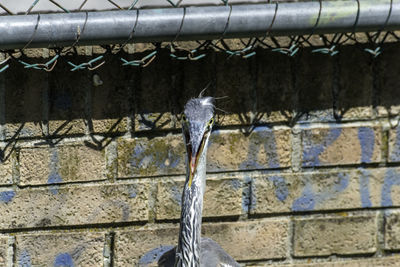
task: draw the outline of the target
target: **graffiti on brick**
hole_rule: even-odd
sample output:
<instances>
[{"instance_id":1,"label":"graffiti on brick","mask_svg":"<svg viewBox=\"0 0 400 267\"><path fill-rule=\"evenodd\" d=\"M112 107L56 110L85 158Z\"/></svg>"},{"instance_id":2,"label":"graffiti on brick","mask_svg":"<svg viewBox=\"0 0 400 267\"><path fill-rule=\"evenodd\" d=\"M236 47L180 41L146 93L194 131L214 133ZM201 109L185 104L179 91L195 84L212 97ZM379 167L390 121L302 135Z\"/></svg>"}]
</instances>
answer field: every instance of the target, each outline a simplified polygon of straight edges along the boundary
<instances>
[{"instance_id":1,"label":"graffiti on brick","mask_svg":"<svg viewBox=\"0 0 400 267\"><path fill-rule=\"evenodd\" d=\"M371 207L372 205L370 197L370 184L371 172L368 170L364 168L359 168L360 173L359 180L359 187L361 202L362 207L365 208Z\"/></svg>"},{"instance_id":2,"label":"graffiti on brick","mask_svg":"<svg viewBox=\"0 0 400 267\"><path fill-rule=\"evenodd\" d=\"M373 128L369 127L349 128L345 129L335 125L328 129L307 129L302 132L302 145L303 149L302 154L302 167L311 167L329 165L334 165L360 163L370 163L375 161L380 157L374 153L376 149L376 135ZM344 140L338 141L341 136Z\"/></svg>"},{"instance_id":3,"label":"graffiti on brick","mask_svg":"<svg viewBox=\"0 0 400 267\"><path fill-rule=\"evenodd\" d=\"M273 131L268 127L264 126L262 127L255 127L251 135L249 144L247 150L247 159L240 164L240 169L253 169L274 168L278 168L280 167L275 135ZM257 157L262 147L267 155L267 160L266 165L258 163Z\"/></svg>"},{"instance_id":4,"label":"graffiti on brick","mask_svg":"<svg viewBox=\"0 0 400 267\"><path fill-rule=\"evenodd\" d=\"M128 170L123 171L136 176L155 175L159 173L167 173L176 171L177 167L181 173L182 171L179 166L183 159L183 144L178 144L178 146L173 145L164 138L159 138L148 141L138 141L134 143L132 149L129 153L128 157L126 160L128 164Z\"/></svg>"},{"instance_id":5,"label":"graffiti on brick","mask_svg":"<svg viewBox=\"0 0 400 267\"><path fill-rule=\"evenodd\" d=\"M389 156L389 160L392 161L399 161L400 159L400 126L399 124L395 130L395 140L394 144L391 148L391 152Z\"/></svg>"},{"instance_id":6,"label":"graffiti on brick","mask_svg":"<svg viewBox=\"0 0 400 267\"><path fill-rule=\"evenodd\" d=\"M341 134L342 130L341 128L331 128L328 133L321 141L317 142L313 139L313 135L311 130L304 131L303 140L303 166L307 167L312 166L317 166L321 165L319 158L320 155L324 152L325 148L329 146L335 142Z\"/></svg>"},{"instance_id":7,"label":"graffiti on brick","mask_svg":"<svg viewBox=\"0 0 400 267\"><path fill-rule=\"evenodd\" d=\"M368 127L359 127L358 130L358 138L360 143L361 149L361 162L364 163L370 163L372 160L374 150L375 146L375 135L373 129L372 129Z\"/></svg>"},{"instance_id":8,"label":"graffiti on brick","mask_svg":"<svg viewBox=\"0 0 400 267\"><path fill-rule=\"evenodd\" d=\"M23 250L20 254L18 260L18 266L21 267L31 267L32 265L31 261L31 257L28 251L27 250Z\"/></svg>"},{"instance_id":9,"label":"graffiti on brick","mask_svg":"<svg viewBox=\"0 0 400 267\"><path fill-rule=\"evenodd\" d=\"M69 253L60 253L55 257L53 266L56 267L74 267L74 263L72 257Z\"/></svg>"},{"instance_id":10,"label":"graffiti on brick","mask_svg":"<svg viewBox=\"0 0 400 267\"><path fill-rule=\"evenodd\" d=\"M59 185L57 185L63 181L63 180L60 174L59 173L59 161L58 152L56 148L51 148L51 150L49 166L50 173L49 173L47 182L50 186L49 187L50 192L54 195L58 194L59 189Z\"/></svg>"},{"instance_id":11,"label":"graffiti on brick","mask_svg":"<svg viewBox=\"0 0 400 267\"><path fill-rule=\"evenodd\" d=\"M301 196L295 200L292 205L292 211L309 211L313 210L319 204L325 201L336 197L348 187L350 179L349 174L343 173L338 173L335 181L330 187L325 187L323 191L315 192L312 185L311 181L306 181L305 185L302 192Z\"/></svg>"},{"instance_id":12,"label":"graffiti on brick","mask_svg":"<svg viewBox=\"0 0 400 267\"><path fill-rule=\"evenodd\" d=\"M7 190L9 191L4 191L0 192L0 203L8 203L12 201L12 200L15 196L15 192L12 190Z\"/></svg>"},{"instance_id":13,"label":"graffiti on brick","mask_svg":"<svg viewBox=\"0 0 400 267\"><path fill-rule=\"evenodd\" d=\"M388 169L385 174L384 181L382 186L381 199L381 206L388 207L392 206L393 205L392 196L392 190L394 186L400 186L400 174L393 169Z\"/></svg>"}]
</instances>

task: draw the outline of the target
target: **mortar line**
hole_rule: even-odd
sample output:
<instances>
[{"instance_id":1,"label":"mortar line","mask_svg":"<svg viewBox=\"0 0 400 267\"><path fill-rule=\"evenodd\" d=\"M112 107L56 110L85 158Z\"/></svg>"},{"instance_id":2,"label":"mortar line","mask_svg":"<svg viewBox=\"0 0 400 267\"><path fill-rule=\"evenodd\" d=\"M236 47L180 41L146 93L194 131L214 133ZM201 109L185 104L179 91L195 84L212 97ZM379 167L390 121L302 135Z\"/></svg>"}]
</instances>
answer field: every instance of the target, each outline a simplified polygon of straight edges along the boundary
<instances>
[{"instance_id":1,"label":"mortar line","mask_svg":"<svg viewBox=\"0 0 400 267\"><path fill-rule=\"evenodd\" d=\"M16 265L16 250L15 237L13 236L9 236L8 241L7 258L7 267L13 267L15 262Z\"/></svg>"},{"instance_id":2,"label":"mortar line","mask_svg":"<svg viewBox=\"0 0 400 267\"><path fill-rule=\"evenodd\" d=\"M105 234L105 239L103 251L103 267L113 267L114 253L114 246L115 234L112 230L111 232Z\"/></svg>"},{"instance_id":3,"label":"mortar line","mask_svg":"<svg viewBox=\"0 0 400 267\"><path fill-rule=\"evenodd\" d=\"M378 210L377 213L377 250L376 254L379 256L383 256L384 254L385 248L384 250L385 244L385 217L384 210Z\"/></svg>"}]
</instances>

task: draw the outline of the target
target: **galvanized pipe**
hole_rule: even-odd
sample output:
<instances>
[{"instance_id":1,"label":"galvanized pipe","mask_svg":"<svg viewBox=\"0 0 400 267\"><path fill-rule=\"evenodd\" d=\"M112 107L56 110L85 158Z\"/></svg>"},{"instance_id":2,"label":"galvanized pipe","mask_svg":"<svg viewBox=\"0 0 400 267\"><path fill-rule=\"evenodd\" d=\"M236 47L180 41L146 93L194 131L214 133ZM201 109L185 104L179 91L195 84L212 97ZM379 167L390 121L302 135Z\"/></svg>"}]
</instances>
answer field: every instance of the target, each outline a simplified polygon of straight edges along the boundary
<instances>
[{"instance_id":1,"label":"galvanized pipe","mask_svg":"<svg viewBox=\"0 0 400 267\"><path fill-rule=\"evenodd\" d=\"M87 45L132 42L154 42L180 40L205 40L210 39L264 36L268 33L275 36L286 35L301 35L315 33L353 32L385 30L400 30L400 0L346 0L344 1L300 2L222 6L209 6L178 8L149 9L122 11L88 12L53 14L40 14L9 16L0 16L0 49L10 49L27 47L52 47L73 45L78 39L80 45Z\"/></svg>"}]
</instances>

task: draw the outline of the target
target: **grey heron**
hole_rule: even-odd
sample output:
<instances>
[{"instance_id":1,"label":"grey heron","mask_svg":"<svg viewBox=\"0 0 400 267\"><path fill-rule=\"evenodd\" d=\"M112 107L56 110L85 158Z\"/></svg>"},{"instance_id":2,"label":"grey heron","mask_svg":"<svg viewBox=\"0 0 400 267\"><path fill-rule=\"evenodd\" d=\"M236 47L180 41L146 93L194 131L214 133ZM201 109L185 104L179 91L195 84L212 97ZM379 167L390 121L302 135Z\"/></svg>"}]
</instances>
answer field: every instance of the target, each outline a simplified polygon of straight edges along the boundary
<instances>
[{"instance_id":1,"label":"grey heron","mask_svg":"<svg viewBox=\"0 0 400 267\"><path fill-rule=\"evenodd\" d=\"M207 146L214 120L214 98L210 97L204 97L200 94L199 98L192 98L186 103L182 117L182 130L187 153L186 164L186 179L184 185L182 197L179 238L177 247L168 250L158 257L158 266L167 267L218 267L239 267L240 265L217 244L216 242L209 238L201 238L201 231L203 199L205 190L206 180L206 160Z\"/></svg>"}]
</instances>

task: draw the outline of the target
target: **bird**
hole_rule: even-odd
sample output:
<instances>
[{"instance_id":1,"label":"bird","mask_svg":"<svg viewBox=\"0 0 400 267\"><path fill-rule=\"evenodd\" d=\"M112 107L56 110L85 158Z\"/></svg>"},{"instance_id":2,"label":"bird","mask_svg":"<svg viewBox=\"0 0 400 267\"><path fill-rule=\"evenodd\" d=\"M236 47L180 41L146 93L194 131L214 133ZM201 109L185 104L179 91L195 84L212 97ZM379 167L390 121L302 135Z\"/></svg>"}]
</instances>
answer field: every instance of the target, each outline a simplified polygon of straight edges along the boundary
<instances>
[{"instance_id":1,"label":"bird","mask_svg":"<svg viewBox=\"0 0 400 267\"><path fill-rule=\"evenodd\" d=\"M207 237L201 237L201 231L203 200L206 184L206 156L209 139L214 122L215 99L209 96L203 97L201 92L198 97L190 99L186 104L182 115L182 132L187 154L186 161L186 176L182 196L182 203L178 244L177 246L161 253L157 257L159 267L238 267L240 266L218 243Z\"/></svg>"}]
</instances>

